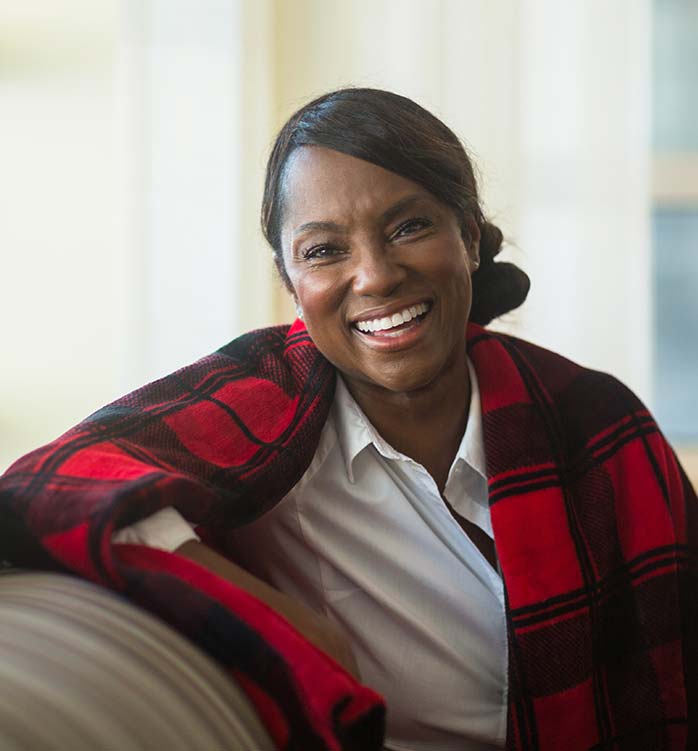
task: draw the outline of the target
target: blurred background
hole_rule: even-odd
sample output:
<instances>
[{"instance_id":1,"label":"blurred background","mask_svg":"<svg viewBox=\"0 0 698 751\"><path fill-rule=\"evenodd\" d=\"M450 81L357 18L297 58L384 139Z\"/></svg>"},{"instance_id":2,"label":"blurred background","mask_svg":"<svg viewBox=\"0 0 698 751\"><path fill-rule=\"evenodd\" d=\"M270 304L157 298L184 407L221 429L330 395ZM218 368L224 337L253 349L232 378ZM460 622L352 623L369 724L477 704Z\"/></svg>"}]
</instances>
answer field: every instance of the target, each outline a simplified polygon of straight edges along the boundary
<instances>
[{"instance_id":1,"label":"blurred background","mask_svg":"<svg viewBox=\"0 0 698 751\"><path fill-rule=\"evenodd\" d=\"M698 39L698 1L689 0L335 0L0 0L0 323L5 349L0 367L0 470L26 451L53 438L104 403L213 350L243 331L292 319L292 309L275 274L258 222L264 163L276 130L293 111L316 94L347 84L387 87L413 98L436 113L462 137L477 163L488 215L501 226L509 243L506 254L524 267L534 283L528 302L498 326L623 379L651 407L698 485Z\"/></svg>"}]
</instances>

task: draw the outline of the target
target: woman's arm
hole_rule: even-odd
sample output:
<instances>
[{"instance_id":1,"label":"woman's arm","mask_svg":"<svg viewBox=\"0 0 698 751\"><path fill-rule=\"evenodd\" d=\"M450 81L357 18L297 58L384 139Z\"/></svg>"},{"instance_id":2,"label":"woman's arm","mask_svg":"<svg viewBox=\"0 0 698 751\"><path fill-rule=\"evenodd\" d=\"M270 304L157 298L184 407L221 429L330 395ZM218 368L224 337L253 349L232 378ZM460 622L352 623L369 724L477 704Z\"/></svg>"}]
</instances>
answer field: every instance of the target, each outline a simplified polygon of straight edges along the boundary
<instances>
[{"instance_id":1,"label":"woman's arm","mask_svg":"<svg viewBox=\"0 0 698 751\"><path fill-rule=\"evenodd\" d=\"M359 679L358 667L348 638L341 629L327 618L280 592L197 540L189 540L176 549L176 553L199 564L215 574L237 586L266 604L278 613L309 641L335 660L357 679Z\"/></svg>"},{"instance_id":2,"label":"woman's arm","mask_svg":"<svg viewBox=\"0 0 698 751\"><path fill-rule=\"evenodd\" d=\"M358 669L347 637L341 629L327 618L282 593L201 542L189 523L172 507L166 507L146 518L115 533L112 539L117 543L138 544L173 552L197 563L218 576L232 583L263 602L277 612L309 641L333 658L358 679Z\"/></svg>"}]
</instances>

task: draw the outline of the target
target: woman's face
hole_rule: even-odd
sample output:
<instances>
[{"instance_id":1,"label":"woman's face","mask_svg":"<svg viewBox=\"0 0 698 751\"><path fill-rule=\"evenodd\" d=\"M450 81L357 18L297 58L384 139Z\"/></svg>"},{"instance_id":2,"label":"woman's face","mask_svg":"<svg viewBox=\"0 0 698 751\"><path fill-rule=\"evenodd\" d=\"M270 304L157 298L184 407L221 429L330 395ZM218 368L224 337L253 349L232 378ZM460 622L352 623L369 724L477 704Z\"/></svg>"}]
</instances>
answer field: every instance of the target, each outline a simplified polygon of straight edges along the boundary
<instances>
[{"instance_id":1,"label":"woman's face","mask_svg":"<svg viewBox=\"0 0 698 751\"><path fill-rule=\"evenodd\" d=\"M295 300L300 307L309 333L321 353L339 369L351 386L378 386L393 392L408 392L437 383L440 376L455 367L465 369L465 330L471 303L471 273L477 260L479 235L474 222L471 230L474 240L467 248L453 211L416 183L366 161L320 147L302 147L292 154L286 171L282 231L283 258Z\"/></svg>"}]
</instances>

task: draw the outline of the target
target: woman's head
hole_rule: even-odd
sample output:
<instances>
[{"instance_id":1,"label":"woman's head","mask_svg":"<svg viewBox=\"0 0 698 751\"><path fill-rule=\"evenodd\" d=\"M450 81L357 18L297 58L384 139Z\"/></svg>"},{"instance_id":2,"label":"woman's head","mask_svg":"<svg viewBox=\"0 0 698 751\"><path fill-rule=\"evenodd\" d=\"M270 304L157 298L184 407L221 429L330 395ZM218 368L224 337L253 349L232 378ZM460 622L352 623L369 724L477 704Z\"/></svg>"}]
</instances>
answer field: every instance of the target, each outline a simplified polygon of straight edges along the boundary
<instances>
[{"instance_id":1,"label":"woman's head","mask_svg":"<svg viewBox=\"0 0 698 751\"><path fill-rule=\"evenodd\" d=\"M470 238L466 244L454 212L419 184L367 161L324 147L303 145L291 156L285 180L286 195L280 241L288 284L302 313L309 333L318 349L343 375L354 394L422 393L425 386L445 388L449 382L466 384L465 333L471 302L471 275L478 262L478 228L471 222Z\"/></svg>"},{"instance_id":2,"label":"woman's head","mask_svg":"<svg viewBox=\"0 0 698 751\"><path fill-rule=\"evenodd\" d=\"M281 238L284 212L288 196L286 179L289 165L298 149L310 146L322 147L364 160L410 180L425 189L453 212L467 246L479 235L480 269L473 274L473 297L470 318L481 325L519 306L526 297L529 285L527 276L513 265L493 262L501 247L502 235L499 229L484 219L472 165L460 141L448 127L426 110L407 98L393 93L376 89L348 88L329 93L307 104L292 116L279 133L268 163L262 211L263 232L273 249L277 267L286 285L291 286L285 265Z\"/></svg>"}]
</instances>

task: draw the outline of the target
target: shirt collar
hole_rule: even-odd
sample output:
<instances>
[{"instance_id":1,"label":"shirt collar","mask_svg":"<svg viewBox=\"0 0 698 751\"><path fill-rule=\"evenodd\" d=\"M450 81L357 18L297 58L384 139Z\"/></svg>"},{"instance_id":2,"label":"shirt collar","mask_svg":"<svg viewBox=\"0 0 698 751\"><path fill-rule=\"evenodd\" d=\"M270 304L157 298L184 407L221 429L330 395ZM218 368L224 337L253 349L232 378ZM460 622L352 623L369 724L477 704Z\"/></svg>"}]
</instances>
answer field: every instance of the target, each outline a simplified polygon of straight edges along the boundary
<instances>
[{"instance_id":1,"label":"shirt collar","mask_svg":"<svg viewBox=\"0 0 698 751\"><path fill-rule=\"evenodd\" d=\"M354 460L367 446L385 444L358 404L350 393L340 374L338 372L332 410L339 444L342 454L347 476L350 482L354 483L353 466Z\"/></svg>"},{"instance_id":2,"label":"shirt collar","mask_svg":"<svg viewBox=\"0 0 698 751\"><path fill-rule=\"evenodd\" d=\"M388 459L401 460L405 458L381 437L350 393L340 374L338 372L332 412L339 444L349 481L354 483L353 463L357 456L369 445L373 445L379 453ZM471 389L468 422L456 454L454 465L459 461L464 462L486 479L486 472L480 391L474 367L468 358L467 362L470 379Z\"/></svg>"},{"instance_id":3,"label":"shirt collar","mask_svg":"<svg viewBox=\"0 0 698 751\"><path fill-rule=\"evenodd\" d=\"M468 419L465 432L456 454L456 461L461 460L470 466L484 478L487 479L487 475L482 420L482 413L481 398L478 379L472 362L468 358L467 362L470 380L471 389Z\"/></svg>"}]
</instances>

